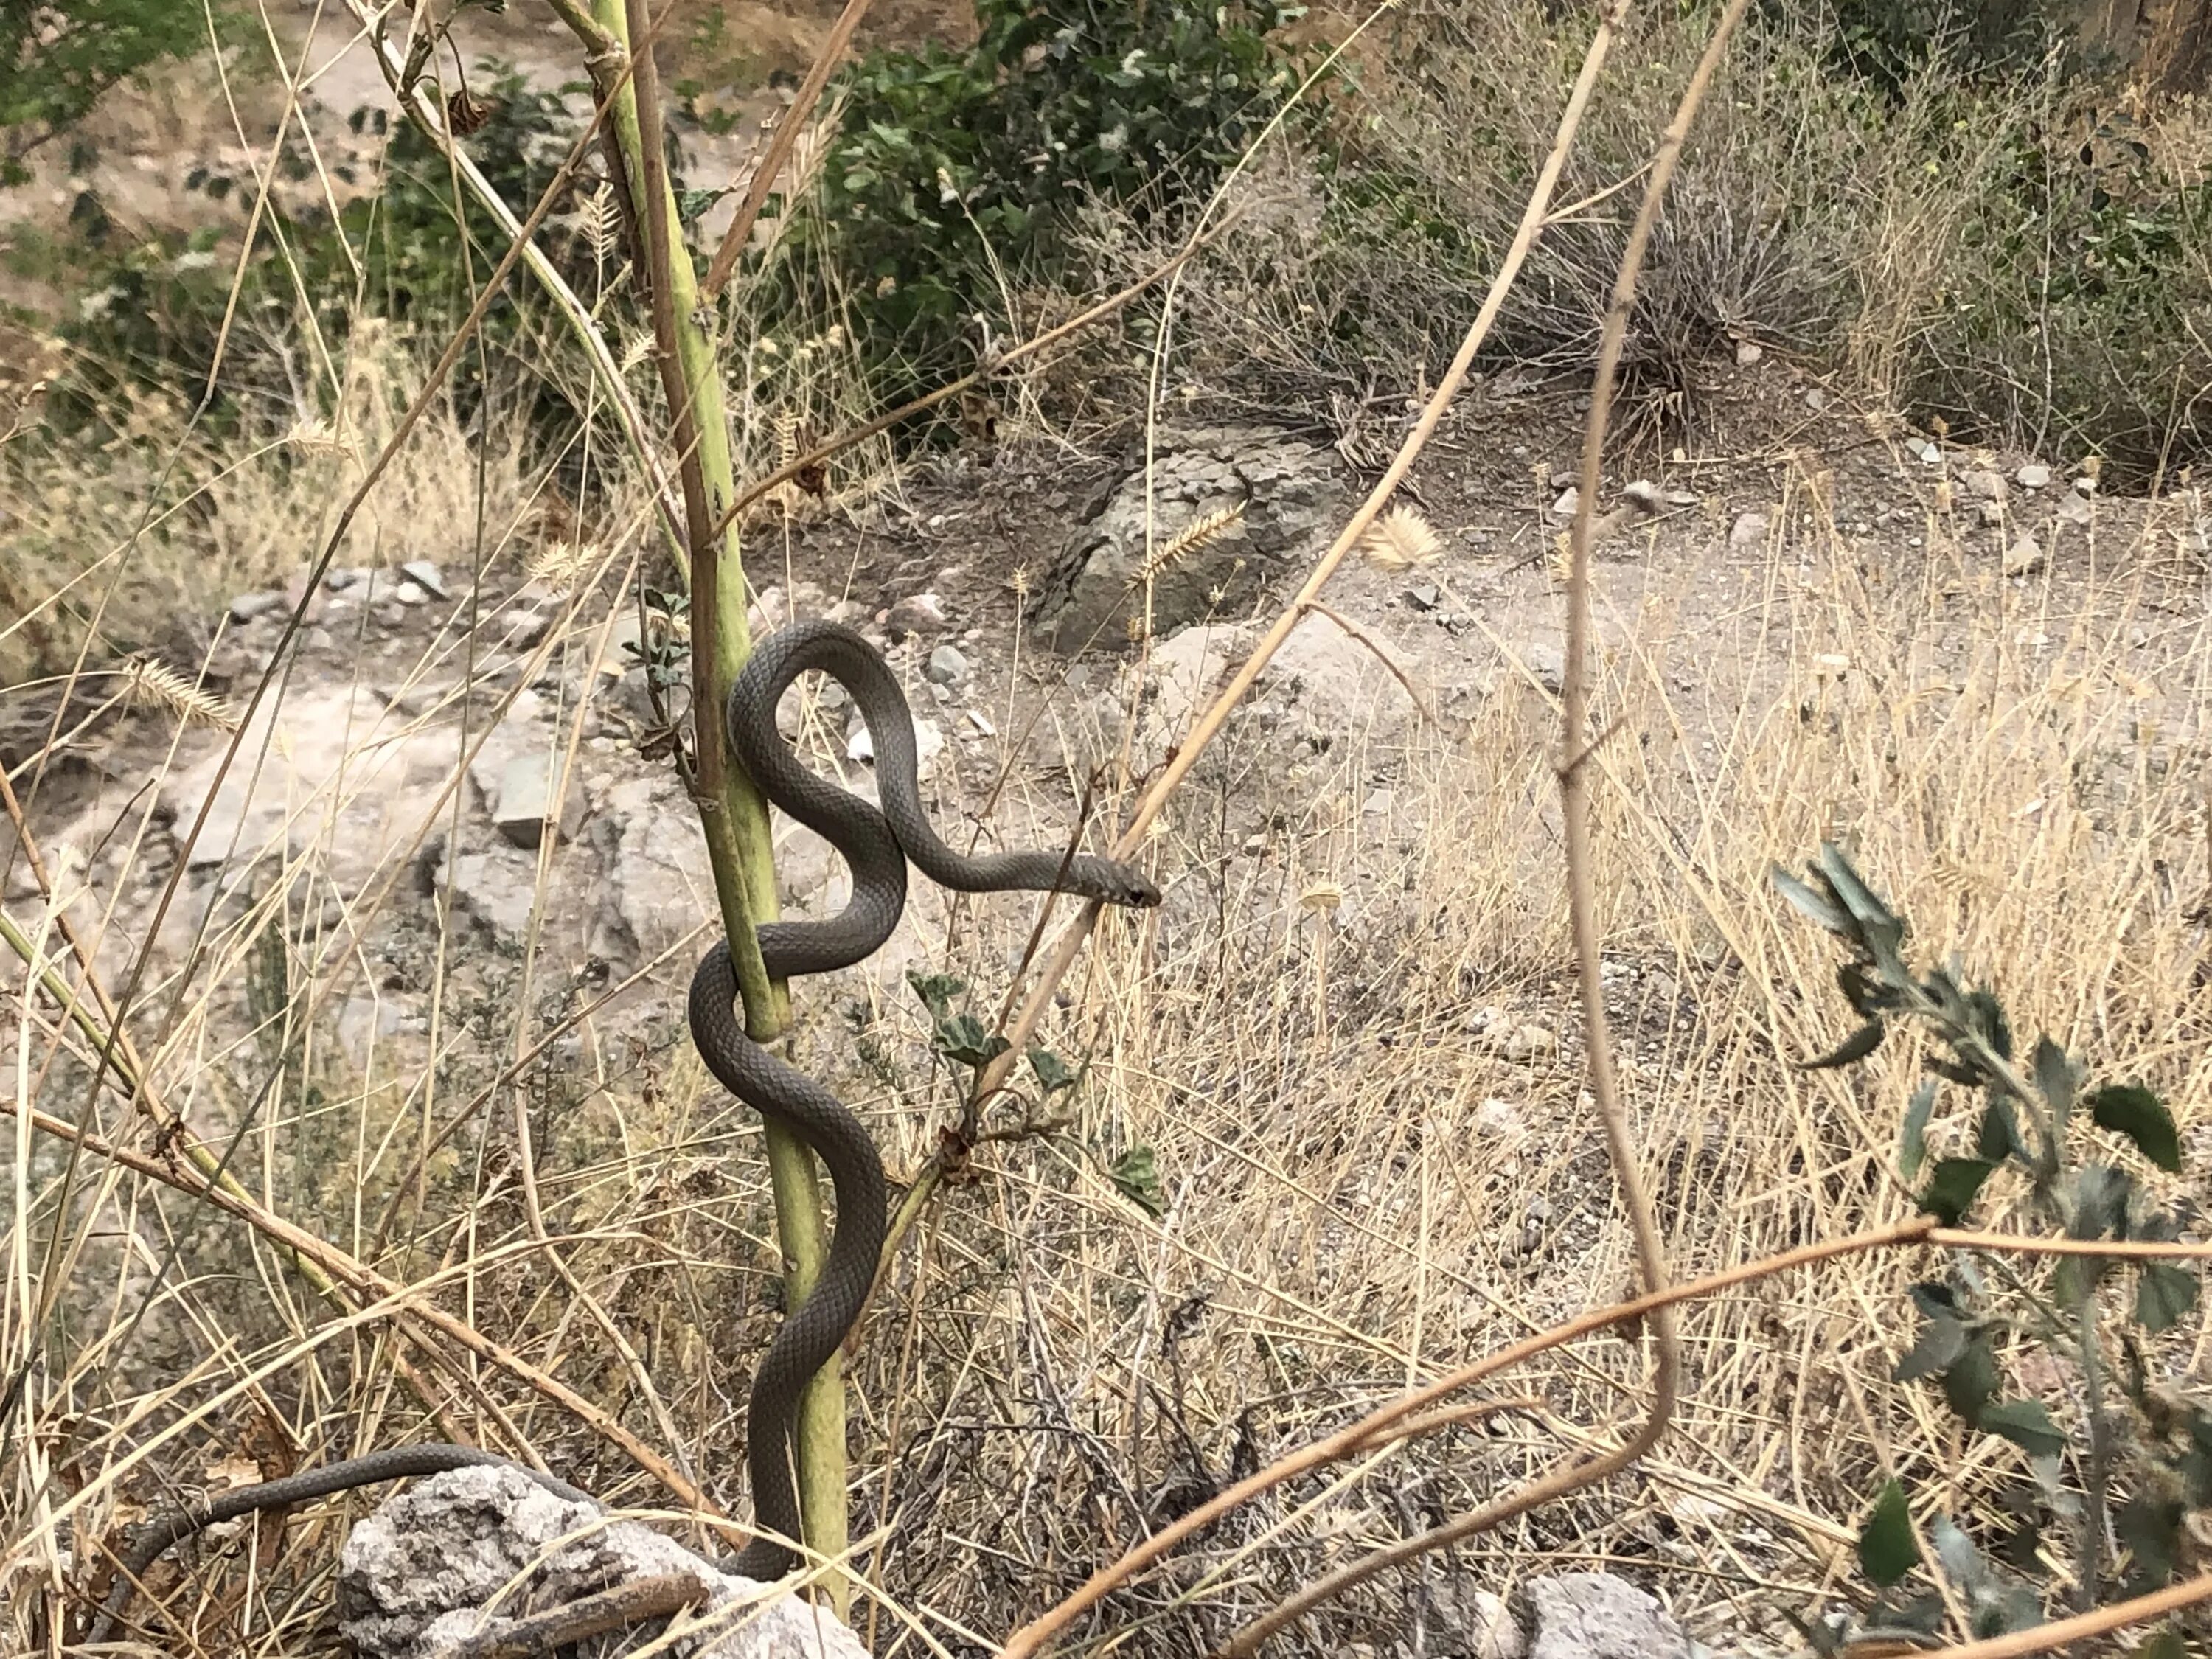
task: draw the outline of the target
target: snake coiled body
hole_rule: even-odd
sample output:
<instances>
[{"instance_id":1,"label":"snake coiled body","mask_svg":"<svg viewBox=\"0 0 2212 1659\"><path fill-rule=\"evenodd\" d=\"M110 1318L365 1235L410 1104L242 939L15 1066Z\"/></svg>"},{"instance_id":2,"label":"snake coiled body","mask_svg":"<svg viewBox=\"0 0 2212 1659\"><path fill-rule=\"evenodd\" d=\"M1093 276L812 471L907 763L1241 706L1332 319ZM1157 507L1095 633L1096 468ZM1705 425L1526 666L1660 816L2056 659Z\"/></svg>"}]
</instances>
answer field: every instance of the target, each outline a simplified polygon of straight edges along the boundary
<instances>
[{"instance_id":1,"label":"snake coiled body","mask_svg":"<svg viewBox=\"0 0 2212 1659\"><path fill-rule=\"evenodd\" d=\"M838 623L800 622L760 641L732 685L724 712L732 754L766 799L835 846L850 868L853 894L843 911L824 921L763 923L755 933L768 975L778 980L828 972L861 962L887 941L904 911L908 861L940 885L959 891L1051 890L1130 907L1157 904L1160 893L1139 871L1095 856L1030 850L973 856L956 853L936 835L921 803L917 740L910 710L895 674L861 635ZM727 943L720 943L701 961L690 988L687 1015L695 1043L708 1068L738 1099L793 1132L823 1160L836 1198L836 1226L818 1284L781 1325L756 1373L749 1402L748 1460L758 1535L723 1569L764 1582L794 1567L801 1518L791 1467L799 1394L843 1341L865 1308L884 1238L887 1190L880 1157L864 1125L830 1091L750 1039L738 1014L738 981ZM391 1449L225 1494L199 1507L153 1522L134 1540L88 1640L106 1640L144 1572L174 1543L220 1522L369 1484L477 1465L514 1467L564 1498L589 1502L587 1495L553 1477L471 1447L431 1443ZM860 710L873 741L879 808L808 770L779 734L775 710L785 690L811 670L838 680Z\"/></svg>"}]
</instances>

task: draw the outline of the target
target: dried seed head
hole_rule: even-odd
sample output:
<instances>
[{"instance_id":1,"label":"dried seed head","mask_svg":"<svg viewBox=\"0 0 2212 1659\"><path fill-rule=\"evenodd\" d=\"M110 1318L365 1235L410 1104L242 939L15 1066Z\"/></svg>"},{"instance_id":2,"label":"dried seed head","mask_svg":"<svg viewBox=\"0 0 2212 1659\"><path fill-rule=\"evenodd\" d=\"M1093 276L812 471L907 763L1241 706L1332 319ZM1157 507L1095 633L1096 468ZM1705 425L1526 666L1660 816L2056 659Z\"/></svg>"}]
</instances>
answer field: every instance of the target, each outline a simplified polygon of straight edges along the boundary
<instances>
[{"instance_id":1,"label":"dried seed head","mask_svg":"<svg viewBox=\"0 0 2212 1659\"><path fill-rule=\"evenodd\" d=\"M1442 552L1442 542L1432 526L1416 509L1401 504L1389 509L1370 526L1362 538L1362 548L1372 562L1387 569L1411 569L1433 562Z\"/></svg>"},{"instance_id":2,"label":"dried seed head","mask_svg":"<svg viewBox=\"0 0 2212 1659\"><path fill-rule=\"evenodd\" d=\"M1241 501L1195 520L1159 548L1142 567L1132 586L1156 580L1161 574L1187 556L1231 532L1243 520L1246 505Z\"/></svg>"},{"instance_id":3,"label":"dried seed head","mask_svg":"<svg viewBox=\"0 0 2212 1659\"><path fill-rule=\"evenodd\" d=\"M141 656L131 659L120 671L127 684L127 698L132 707L156 706L167 708L182 722L200 721L226 732L235 731L238 721L227 702L155 658Z\"/></svg>"}]
</instances>

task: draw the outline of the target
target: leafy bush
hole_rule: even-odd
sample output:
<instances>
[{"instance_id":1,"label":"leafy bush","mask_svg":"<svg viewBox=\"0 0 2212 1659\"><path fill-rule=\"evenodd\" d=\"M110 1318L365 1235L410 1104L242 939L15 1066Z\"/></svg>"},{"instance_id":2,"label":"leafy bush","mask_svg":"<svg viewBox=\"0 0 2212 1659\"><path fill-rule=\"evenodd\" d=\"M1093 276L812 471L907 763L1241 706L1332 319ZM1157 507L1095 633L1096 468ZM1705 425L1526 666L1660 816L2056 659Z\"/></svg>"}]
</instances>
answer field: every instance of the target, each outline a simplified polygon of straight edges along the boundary
<instances>
[{"instance_id":1,"label":"leafy bush","mask_svg":"<svg viewBox=\"0 0 2212 1659\"><path fill-rule=\"evenodd\" d=\"M24 179L23 157L84 115L108 87L165 60L186 57L208 44L209 16L201 8L161 0L74 0L64 6L12 0L0 9L0 185ZM215 10L218 29L228 21L228 7Z\"/></svg>"},{"instance_id":2,"label":"leafy bush","mask_svg":"<svg viewBox=\"0 0 2212 1659\"><path fill-rule=\"evenodd\" d=\"M1278 0L1156 0L1140 6L1097 6L1083 0L976 0L980 37L971 50L876 52L845 75L842 136L826 162L819 193L798 228L877 362L915 380L946 370L975 313L1002 313L1006 287L1042 279L1082 284L1069 228L1085 200L1107 200L1141 222L1211 186L1294 84L1279 33L1303 10Z\"/></svg>"},{"instance_id":3,"label":"leafy bush","mask_svg":"<svg viewBox=\"0 0 2212 1659\"><path fill-rule=\"evenodd\" d=\"M2212 1406L2193 1396L2158 1352L2158 1340L2197 1308L2200 1282L2182 1263L2069 1255L2040 1269L2000 1255L1957 1251L1948 1277L1911 1287L1923 1324L1894 1375L1899 1382L1932 1382L1966 1429L2008 1440L2022 1452L2030 1475L1998 1495L2008 1524L1978 1544L1960 1521L1939 1513L1929 1528L1945 1579L1966 1609L1975 1639L2040 1625L2056 1586L2037 1587L2036 1577L2069 1578L2077 1610L2149 1593L2172 1581L2212 1501ZM2185 1213L2110 1153L2123 1143L2157 1170L2177 1175L2183 1165L2177 1125L2159 1097L2135 1082L2087 1088L2080 1065L2047 1036L2021 1055L2000 1000L1990 989L1966 989L1955 967L1917 973L1904 959L1907 923L1865 884L1841 850L1826 846L1807 880L1775 872L1783 896L1847 948L1838 982L1863 1024L1814 1068L1849 1065L1872 1054L1900 1021L1917 1024L1934 1039L1903 1122L1899 1168L1909 1182L1926 1176L1919 1207L1957 1227L2001 1174L2016 1177L2027 1220L2046 1234L2075 1241L2175 1241ZM1882 1591L1863 1635L1915 1639L1936 1635L1947 1613L1942 1595L1898 1594L1922 1556L1905 1486L1893 1479L1875 1498L1859 1543L1862 1567ZM1982 1103L1971 1152L1930 1158L1930 1130L1945 1084L1977 1092ZM2008 1393L2002 1359L2039 1351L2046 1370L2070 1371L2075 1386ZM2179 1621L2139 1652L2176 1656L2187 1650ZM1840 1632L1808 1630L1825 1653L1841 1651ZM2064 1424L2039 1394L2063 1393Z\"/></svg>"}]
</instances>

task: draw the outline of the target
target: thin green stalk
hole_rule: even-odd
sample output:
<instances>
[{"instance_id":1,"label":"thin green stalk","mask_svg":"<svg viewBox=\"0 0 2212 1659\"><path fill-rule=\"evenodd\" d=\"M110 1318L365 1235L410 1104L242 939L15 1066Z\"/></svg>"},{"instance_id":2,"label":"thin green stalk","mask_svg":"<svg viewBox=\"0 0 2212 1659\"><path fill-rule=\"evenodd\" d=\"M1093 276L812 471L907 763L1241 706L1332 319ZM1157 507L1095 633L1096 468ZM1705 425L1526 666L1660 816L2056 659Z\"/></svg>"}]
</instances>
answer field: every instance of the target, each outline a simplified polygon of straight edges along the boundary
<instances>
[{"instance_id":1,"label":"thin green stalk","mask_svg":"<svg viewBox=\"0 0 2212 1659\"><path fill-rule=\"evenodd\" d=\"M714 341L703 322L695 268L680 235L678 206L665 169L657 76L647 52L612 111L612 131L648 277L659 364L689 528L696 758L693 795L701 812L719 903L734 960L750 1036L765 1043L782 1034L789 1016L787 988L767 976L754 929L778 914L767 806L740 769L729 765L720 718L729 687L751 647L738 528L720 522L738 492ZM811 1382L799 1405L796 1470L805 1545L819 1556L836 1560L847 1553L845 1401L839 1362L835 1357ZM818 1280L828 1243L815 1158L805 1144L771 1120L764 1134L787 1274L787 1305L796 1308ZM649 37L644 0L592 0L593 21L618 43ZM849 1585L841 1572L823 1580L841 1615L849 1604Z\"/></svg>"}]
</instances>

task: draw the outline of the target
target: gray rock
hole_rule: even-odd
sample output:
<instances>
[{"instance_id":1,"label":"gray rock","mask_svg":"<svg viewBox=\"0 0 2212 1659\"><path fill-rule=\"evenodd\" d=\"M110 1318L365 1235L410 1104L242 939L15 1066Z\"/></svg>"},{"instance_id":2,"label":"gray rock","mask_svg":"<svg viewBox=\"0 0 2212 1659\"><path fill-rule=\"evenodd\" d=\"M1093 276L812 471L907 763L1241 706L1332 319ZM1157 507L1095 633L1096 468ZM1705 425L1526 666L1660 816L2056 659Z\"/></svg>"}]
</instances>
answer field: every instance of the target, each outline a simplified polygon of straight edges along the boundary
<instances>
[{"instance_id":1,"label":"gray rock","mask_svg":"<svg viewBox=\"0 0 2212 1659\"><path fill-rule=\"evenodd\" d=\"M1756 365L1763 360L1764 354L1763 348L1753 341L1745 340L1738 342L1735 349L1735 359L1739 367L1747 368Z\"/></svg>"},{"instance_id":2,"label":"gray rock","mask_svg":"<svg viewBox=\"0 0 2212 1659\"><path fill-rule=\"evenodd\" d=\"M1741 514L1732 524L1729 537L1729 546L1742 549L1758 546L1764 542L1771 526L1771 520L1765 513L1754 510Z\"/></svg>"},{"instance_id":3,"label":"gray rock","mask_svg":"<svg viewBox=\"0 0 2212 1659\"><path fill-rule=\"evenodd\" d=\"M337 1601L342 1634L365 1659L447 1659L468 1641L513 1629L515 1612L542 1613L636 1580L675 1576L691 1579L704 1594L691 1612L705 1626L680 1649L692 1659L867 1659L858 1637L828 1611L731 1574L640 1522L609 1520L593 1505L560 1498L516 1469L475 1467L434 1475L392 1497L353 1529L342 1553ZM635 1640L618 1637L583 1650L596 1654L627 1651Z\"/></svg>"},{"instance_id":4,"label":"gray rock","mask_svg":"<svg viewBox=\"0 0 2212 1659\"><path fill-rule=\"evenodd\" d=\"M429 598L442 600L450 597L441 573L436 563L423 559L402 562L398 571L403 580L403 592L407 585L410 585Z\"/></svg>"},{"instance_id":5,"label":"gray rock","mask_svg":"<svg viewBox=\"0 0 2212 1659\"><path fill-rule=\"evenodd\" d=\"M1527 1652L1527 1638L1501 1596L1471 1582L1471 1574L1449 1571L1431 1590L1428 1652L1456 1659L1522 1659Z\"/></svg>"},{"instance_id":6,"label":"gray rock","mask_svg":"<svg viewBox=\"0 0 2212 1659\"><path fill-rule=\"evenodd\" d=\"M1579 489L1574 486L1568 486L1555 500L1549 510L1552 519L1563 522L1572 520L1579 508Z\"/></svg>"},{"instance_id":7,"label":"gray rock","mask_svg":"<svg viewBox=\"0 0 2212 1659\"><path fill-rule=\"evenodd\" d=\"M2094 496L2098 487L2098 479L2091 475L2084 474L2075 477L2071 482L2071 487L2076 494L2085 498Z\"/></svg>"},{"instance_id":8,"label":"gray rock","mask_svg":"<svg viewBox=\"0 0 2212 1659\"><path fill-rule=\"evenodd\" d=\"M1528 643L1522 652L1522 659L1544 689L1557 696L1562 690L1565 659L1564 648L1559 645L1546 640Z\"/></svg>"},{"instance_id":9,"label":"gray rock","mask_svg":"<svg viewBox=\"0 0 2212 1659\"><path fill-rule=\"evenodd\" d=\"M1960 482L1970 495L1986 501L2002 502L2007 497L2007 485L2002 476L1993 471L1984 469L1967 471L1960 475Z\"/></svg>"},{"instance_id":10,"label":"gray rock","mask_svg":"<svg viewBox=\"0 0 2212 1659\"><path fill-rule=\"evenodd\" d=\"M629 935L641 959L649 959L676 945L698 926L718 915L704 836L696 810L680 789L664 779L635 778L618 783L610 792L605 812L612 826L614 850L605 894L614 918Z\"/></svg>"},{"instance_id":11,"label":"gray rock","mask_svg":"<svg viewBox=\"0 0 2212 1659\"><path fill-rule=\"evenodd\" d=\"M1528 1659L1686 1659L1690 1646L1685 1634L1653 1598L1624 1579L1610 1573L1578 1573L1536 1578L1526 1585L1526 1596L1534 1615L1534 1632Z\"/></svg>"},{"instance_id":12,"label":"gray rock","mask_svg":"<svg viewBox=\"0 0 2212 1659\"><path fill-rule=\"evenodd\" d=\"M251 623L283 607L285 596L279 591L269 590L237 595L229 602L228 611L230 619L234 623L241 625Z\"/></svg>"},{"instance_id":13,"label":"gray rock","mask_svg":"<svg viewBox=\"0 0 2212 1659\"><path fill-rule=\"evenodd\" d=\"M497 845L480 852L465 853L448 861L441 854L433 859L425 872L433 897L449 892L456 910L481 924L499 939L514 944L526 939L538 891L536 860L516 848Z\"/></svg>"},{"instance_id":14,"label":"gray rock","mask_svg":"<svg viewBox=\"0 0 2212 1659\"><path fill-rule=\"evenodd\" d=\"M1153 629L1158 638L1210 615L1243 611L1272 575L1307 560L1324 544L1344 505L1341 459L1333 451L1261 428L1232 426L1168 432L1152 471L1150 514L1146 471L1135 469L1076 527L1037 586L1027 617L1048 647L1071 655L1094 642L1114 649L1127 644L1127 620L1141 599L1144 565L1182 532L1201 520L1243 505L1242 520L1154 571L1152 585ZM1155 540L1147 552L1147 519Z\"/></svg>"},{"instance_id":15,"label":"gray rock","mask_svg":"<svg viewBox=\"0 0 2212 1659\"><path fill-rule=\"evenodd\" d=\"M1817 386L1808 389L1804 396L1808 408L1816 413L1826 410L1830 400L1829 395L1824 389Z\"/></svg>"},{"instance_id":16,"label":"gray rock","mask_svg":"<svg viewBox=\"0 0 2212 1659\"><path fill-rule=\"evenodd\" d=\"M2048 486L2051 481L2052 474L2049 466L2038 463L2027 463L2021 466L2014 474L2015 481L2026 490L2039 490Z\"/></svg>"},{"instance_id":17,"label":"gray rock","mask_svg":"<svg viewBox=\"0 0 2212 1659\"><path fill-rule=\"evenodd\" d=\"M1421 585L1407 590L1405 599L1415 608L1425 611L1434 610L1441 599L1439 590L1433 586Z\"/></svg>"},{"instance_id":18,"label":"gray rock","mask_svg":"<svg viewBox=\"0 0 2212 1659\"><path fill-rule=\"evenodd\" d=\"M2087 498L2069 491L2057 496L2053 507L2053 516L2057 520L2085 527L2093 521L2094 513Z\"/></svg>"},{"instance_id":19,"label":"gray rock","mask_svg":"<svg viewBox=\"0 0 2212 1659\"><path fill-rule=\"evenodd\" d=\"M1942 460L1942 451L1936 444L1926 439L1915 437L1905 440L1905 448L1923 465L1936 465Z\"/></svg>"},{"instance_id":20,"label":"gray rock","mask_svg":"<svg viewBox=\"0 0 2212 1659\"><path fill-rule=\"evenodd\" d=\"M363 567L332 568L325 576L325 585L331 592L343 592L368 584L371 578L371 572Z\"/></svg>"},{"instance_id":21,"label":"gray rock","mask_svg":"<svg viewBox=\"0 0 2212 1659\"><path fill-rule=\"evenodd\" d=\"M514 756L500 770L493 799L489 803L495 827L508 842L520 848L536 849L541 843L544 826L549 816L554 775L560 768L561 757L539 750ZM586 805L580 778L572 768L556 817L557 843L573 840L581 823Z\"/></svg>"},{"instance_id":22,"label":"gray rock","mask_svg":"<svg viewBox=\"0 0 2212 1659\"><path fill-rule=\"evenodd\" d=\"M927 592L902 599L890 607L884 623L894 641L917 635L927 635L943 631L949 624L949 618L939 595Z\"/></svg>"},{"instance_id":23,"label":"gray rock","mask_svg":"<svg viewBox=\"0 0 2212 1659\"><path fill-rule=\"evenodd\" d=\"M937 647L930 654L925 670L926 678L941 685L957 686L964 683L969 676L970 669L968 659L955 647L948 644Z\"/></svg>"}]
</instances>

